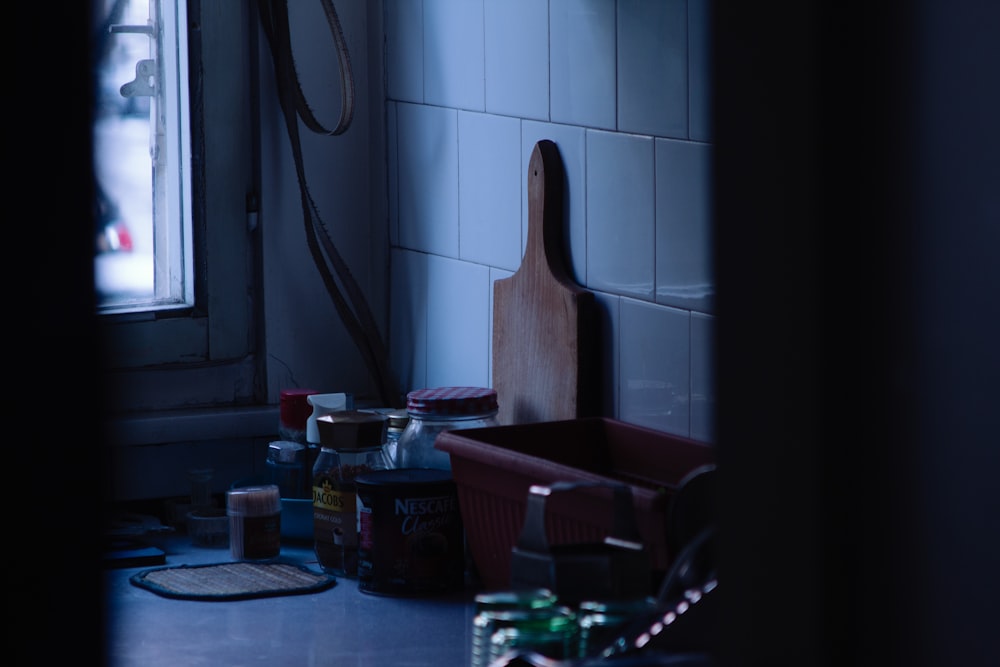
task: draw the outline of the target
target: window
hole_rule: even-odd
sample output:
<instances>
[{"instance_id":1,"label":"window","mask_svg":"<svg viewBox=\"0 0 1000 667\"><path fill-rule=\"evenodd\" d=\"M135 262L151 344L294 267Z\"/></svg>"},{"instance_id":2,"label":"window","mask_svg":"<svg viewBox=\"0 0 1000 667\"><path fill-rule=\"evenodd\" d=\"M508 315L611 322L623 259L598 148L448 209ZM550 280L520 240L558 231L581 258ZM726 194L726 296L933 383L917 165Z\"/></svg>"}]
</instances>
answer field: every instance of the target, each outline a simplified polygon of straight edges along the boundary
<instances>
[{"instance_id":1,"label":"window","mask_svg":"<svg viewBox=\"0 0 1000 667\"><path fill-rule=\"evenodd\" d=\"M101 85L97 99L108 108L95 112L95 169L109 200L98 203L118 212L119 227L98 229L97 288L106 288L101 298L102 339L110 368L114 407L128 411L254 403L258 397L253 309L253 206L256 176L251 110L251 26L257 26L251 3L169 0L106 0L98 20L108 44L105 71L125 73L127 81L115 81L111 88L117 99ZM110 277L114 262L137 269L130 285L126 276ZM123 97L119 88L134 79ZM116 172L125 183L110 178Z\"/></svg>"}]
</instances>

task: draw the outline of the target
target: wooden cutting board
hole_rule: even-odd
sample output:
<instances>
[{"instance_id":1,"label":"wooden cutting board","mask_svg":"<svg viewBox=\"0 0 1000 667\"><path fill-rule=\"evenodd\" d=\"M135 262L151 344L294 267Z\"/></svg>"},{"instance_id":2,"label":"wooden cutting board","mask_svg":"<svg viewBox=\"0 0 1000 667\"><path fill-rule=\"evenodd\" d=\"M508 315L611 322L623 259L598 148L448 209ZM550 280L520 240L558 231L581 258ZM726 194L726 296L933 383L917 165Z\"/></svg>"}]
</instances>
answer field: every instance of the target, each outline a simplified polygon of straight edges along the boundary
<instances>
[{"instance_id":1,"label":"wooden cutting board","mask_svg":"<svg viewBox=\"0 0 1000 667\"><path fill-rule=\"evenodd\" d=\"M535 144L530 160L527 178L528 206L528 236L523 260L515 275L494 282L493 329L493 386L497 390L499 406L498 420L504 425L580 418L596 415L599 394L596 379L597 328L596 305L593 293L574 283L567 269L563 230L563 191L568 187L558 147L548 139Z\"/></svg>"}]
</instances>

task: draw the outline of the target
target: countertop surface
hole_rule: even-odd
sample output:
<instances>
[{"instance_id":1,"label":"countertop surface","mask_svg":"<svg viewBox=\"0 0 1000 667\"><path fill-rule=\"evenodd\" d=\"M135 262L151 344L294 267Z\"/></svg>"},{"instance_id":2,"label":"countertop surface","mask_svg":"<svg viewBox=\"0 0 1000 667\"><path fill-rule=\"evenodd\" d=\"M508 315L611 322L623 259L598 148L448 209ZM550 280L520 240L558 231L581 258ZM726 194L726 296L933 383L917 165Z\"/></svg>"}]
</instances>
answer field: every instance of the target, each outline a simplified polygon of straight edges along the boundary
<instances>
[{"instance_id":1,"label":"countertop surface","mask_svg":"<svg viewBox=\"0 0 1000 667\"><path fill-rule=\"evenodd\" d=\"M106 570L104 571L107 617L106 652L109 666L194 666L231 667L243 665L350 666L460 667L470 663L474 590L446 596L414 598L376 596L359 591L357 580L340 577L331 589L306 594L233 601L195 601L167 598L132 584L129 579L138 572L164 564ZM167 552L165 566L206 564L232 561L228 548L196 547L184 534L160 537L155 543ZM319 572L319 566L309 543L282 544L281 556Z\"/></svg>"}]
</instances>

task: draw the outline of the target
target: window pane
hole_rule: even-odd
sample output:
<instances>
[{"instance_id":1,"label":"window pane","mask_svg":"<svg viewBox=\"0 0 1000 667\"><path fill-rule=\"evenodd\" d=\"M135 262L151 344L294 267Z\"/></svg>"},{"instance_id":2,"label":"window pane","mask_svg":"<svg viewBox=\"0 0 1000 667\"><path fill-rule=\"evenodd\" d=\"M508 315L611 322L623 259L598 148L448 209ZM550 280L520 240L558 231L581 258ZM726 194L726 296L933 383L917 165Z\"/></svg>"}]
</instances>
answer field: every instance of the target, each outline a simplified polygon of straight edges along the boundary
<instances>
[{"instance_id":1,"label":"window pane","mask_svg":"<svg viewBox=\"0 0 1000 667\"><path fill-rule=\"evenodd\" d=\"M186 54L184 3L155 0L106 0L104 18L98 37L98 102L94 128L95 170L98 182L95 278L99 308L104 312L147 310L193 305L193 282L188 272L193 264L190 237Z\"/></svg>"}]
</instances>

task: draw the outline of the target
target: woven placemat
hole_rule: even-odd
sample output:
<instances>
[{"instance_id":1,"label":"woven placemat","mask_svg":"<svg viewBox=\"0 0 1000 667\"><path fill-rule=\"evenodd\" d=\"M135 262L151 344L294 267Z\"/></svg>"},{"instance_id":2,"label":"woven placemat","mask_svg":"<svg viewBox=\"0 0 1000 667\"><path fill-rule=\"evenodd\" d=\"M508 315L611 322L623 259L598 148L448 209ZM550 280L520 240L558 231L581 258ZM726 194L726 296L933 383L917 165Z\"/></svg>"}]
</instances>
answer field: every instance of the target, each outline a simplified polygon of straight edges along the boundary
<instances>
[{"instance_id":1,"label":"woven placemat","mask_svg":"<svg viewBox=\"0 0 1000 667\"><path fill-rule=\"evenodd\" d=\"M133 585L144 588L164 597L191 600L223 601L311 593L325 590L335 585L336 581L333 576L316 572L296 563L272 561L264 562L239 561L204 565L182 565L148 569L131 576L130 581Z\"/></svg>"}]
</instances>

